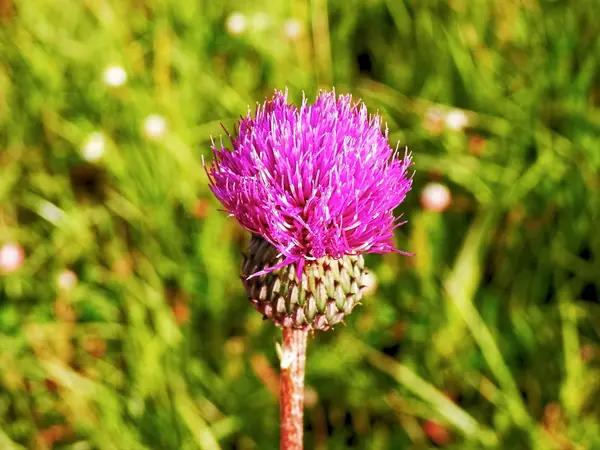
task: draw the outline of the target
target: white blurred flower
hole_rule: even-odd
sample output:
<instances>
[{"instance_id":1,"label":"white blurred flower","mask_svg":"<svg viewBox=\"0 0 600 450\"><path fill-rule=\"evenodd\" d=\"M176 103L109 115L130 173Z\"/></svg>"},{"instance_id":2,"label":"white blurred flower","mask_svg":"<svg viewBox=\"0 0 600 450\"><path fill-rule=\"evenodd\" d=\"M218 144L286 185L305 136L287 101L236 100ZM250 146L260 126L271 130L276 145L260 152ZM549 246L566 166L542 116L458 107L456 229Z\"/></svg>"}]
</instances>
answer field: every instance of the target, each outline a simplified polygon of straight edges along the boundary
<instances>
[{"instance_id":1,"label":"white blurred flower","mask_svg":"<svg viewBox=\"0 0 600 450\"><path fill-rule=\"evenodd\" d=\"M84 159L91 162L96 161L100 159L104 153L105 149L105 138L103 134L98 132L95 132L90 135L84 144L81 152Z\"/></svg>"},{"instance_id":2,"label":"white blurred flower","mask_svg":"<svg viewBox=\"0 0 600 450\"><path fill-rule=\"evenodd\" d=\"M228 17L226 21L226 28L230 35L238 35L242 33L246 30L247 24L247 20L245 15L239 12L235 12Z\"/></svg>"},{"instance_id":3,"label":"white blurred flower","mask_svg":"<svg viewBox=\"0 0 600 450\"><path fill-rule=\"evenodd\" d=\"M284 35L289 39L294 40L301 36L303 32L303 25L301 21L295 18L291 18L286 20L283 26Z\"/></svg>"},{"instance_id":4,"label":"white blurred flower","mask_svg":"<svg viewBox=\"0 0 600 450\"><path fill-rule=\"evenodd\" d=\"M57 276L57 284L60 289L67 291L72 290L76 285L78 281L78 277L73 271L69 270L64 270Z\"/></svg>"},{"instance_id":5,"label":"white blurred flower","mask_svg":"<svg viewBox=\"0 0 600 450\"><path fill-rule=\"evenodd\" d=\"M265 30L269 27L270 23L270 16L263 12L258 12L253 15L251 19L251 25L254 30L259 31Z\"/></svg>"},{"instance_id":6,"label":"white blurred flower","mask_svg":"<svg viewBox=\"0 0 600 450\"><path fill-rule=\"evenodd\" d=\"M163 137L166 131L167 127L166 120L162 116L158 115L150 115L145 119L143 127L145 136L150 139L159 139Z\"/></svg>"},{"instance_id":7,"label":"white blurred flower","mask_svg":"<svg viewBox=\"0 0 600 450\"><path fill-rule=\"evenodd\" d=\"M15 271L19 269L23 263L25 259L25 254L23 248L19 244L13 243L5 243L0 249L0 272L5 273L10 273Z\"/></svg>"},{"instance_id":8,"label":"white blurred flower","mask_svg":"<svg viewBox=\"0 0 600 450\"><path fill-rule=\"evenodd\" d=\"M443 212L451 204L452 198L450 190L446 186L439 183L428 183L421 193L421 202L424 209L436 212Z\"/></svg>"},{"instance_id":9,"label":"white blurred flower","mask_svg":"<svg viewBox=\"0 0 600 450\"><path fill-rule=\"evenodd\" d=\"M120 66L110 66L105 69L103 76L104 82L108 85L114 87L118 87L124 85L127 80L127 74L124 68Z\"/></svg>"},{"instance_id":10,"label":"white blurred flower","mask_svg":"<svg viewBox=\"0 0 600 450\"><path fill-rule=\"evenodd\" d=\"M466 114L461 110L455 109L448 112L445 116L445 121L446 127L452 130L457 131L464 129L468 124L468 118Z\"/></svg>"},{"instance_id":11,"label":"white blurred flower","mask_svg":"<svg viewBox=\"0 0 600 450\"><path fill-rule=\"evenodd\" d=\"M59 208L55 205L47 201L42 201L38 211L41 216L50 222L55 224L61 220L64 216L64 212Z\"/></svg>"},{"instance_id":12,"label":"white blurred flower","mask_svg":"<svg viewBox=\"0 0 600 450\"><path fill-rule=\"evenodd\" d=\"M377 291L378 282L377 278L374 273L368 271L364 273L362 280L362 284L364 285L363 295L368 296L372 295Z\"/></svg>"}]
</instances>

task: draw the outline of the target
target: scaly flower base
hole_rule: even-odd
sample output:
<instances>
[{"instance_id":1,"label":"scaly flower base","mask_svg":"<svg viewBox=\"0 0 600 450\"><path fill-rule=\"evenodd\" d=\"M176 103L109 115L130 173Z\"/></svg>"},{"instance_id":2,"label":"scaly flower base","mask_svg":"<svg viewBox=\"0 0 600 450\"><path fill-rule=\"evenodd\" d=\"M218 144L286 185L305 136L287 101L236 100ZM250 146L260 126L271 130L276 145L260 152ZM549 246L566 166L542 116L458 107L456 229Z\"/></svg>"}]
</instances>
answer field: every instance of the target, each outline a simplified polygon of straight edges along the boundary
<instances>
[{"instance_id":1,"label":"scaly flower base","mask_svg":"<svg viewBox=\"0 0 600 450\"><path fill-rule=\"evenodd\" d=\"M247 279L248 277L267 268L275 266L283 261L283 256L278 256L278 250L261 237L254 235L251 241L248 252L242 265L242 279L251 302L259 312L280 326L297 328L307 330L314 329L325 330L341 322L362 299L364 264L363 255L345 256L339 259L324 257L304 265L301 282L297 277L294 264L287 265L273 271Z\"/></svg>"}]
</instances>

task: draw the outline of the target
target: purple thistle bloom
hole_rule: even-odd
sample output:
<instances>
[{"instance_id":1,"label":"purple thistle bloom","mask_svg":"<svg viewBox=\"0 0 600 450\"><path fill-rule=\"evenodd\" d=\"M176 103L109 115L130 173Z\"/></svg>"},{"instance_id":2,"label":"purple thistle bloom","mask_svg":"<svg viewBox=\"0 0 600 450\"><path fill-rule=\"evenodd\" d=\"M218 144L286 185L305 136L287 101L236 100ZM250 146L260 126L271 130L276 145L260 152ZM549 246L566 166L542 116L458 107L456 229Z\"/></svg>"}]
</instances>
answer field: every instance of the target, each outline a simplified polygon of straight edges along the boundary
<instances>
[{"instance_id":1,"label":"purple thistle bloom","mask_svg":"<svg viewBox=\"0 0 600 450\"><path fill-rule=\"evenodd\" d=\"M404 199L412 184L412 177L407 173L412 161L409 153L399 160L396 153L388 144L388 131L381 131L381 118L377 115L369 115L365 105L360 102L353 103L351 95L336 96L335 92L321 92L312 106L304 99L300 108L287 103L287 92L276 91L274 97L257 108L253 118L250 112L240 121L237 136L230 136L233 151L213 142L214 160L208 172L211 190L230 214L234 216L245 229L264 238L284 256L282 263L251 276L268 272L289 264L296 264L296 275L301 276L305 263L327 256L337 259L350 254L396 252L411 255L394 247L393 230L404 223L393 216L393 211Z\"/></svg>"}]
</instances>

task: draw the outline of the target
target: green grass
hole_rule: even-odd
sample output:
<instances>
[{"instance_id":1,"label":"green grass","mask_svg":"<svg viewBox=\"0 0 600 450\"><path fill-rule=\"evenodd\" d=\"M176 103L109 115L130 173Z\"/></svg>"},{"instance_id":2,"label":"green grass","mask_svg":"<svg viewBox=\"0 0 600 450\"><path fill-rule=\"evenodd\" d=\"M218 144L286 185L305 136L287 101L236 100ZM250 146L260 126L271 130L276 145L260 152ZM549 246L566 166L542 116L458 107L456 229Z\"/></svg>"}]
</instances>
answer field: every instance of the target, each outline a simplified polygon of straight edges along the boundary
<instances>
[{"instance_id":1,"label":"green grass","mask_svg":"<svg viewBox=\"0 0 600 450\"><path fill-rule=\"evenodd\" d=\"M0 11L0 243L19 242L27 256L19 270L0 276L0 449L272 449L278 446L278 407L274 389L279 331L253 312L239 281L239 264L250 236L222 212L209 192L201 158L210 158L210 135L216 136L275 88L289 88L290 98L313 97L320 87L353 93L387 120L391 141L409 146L416 162L414 188L400 210L409 222L397 231L397 245L419 256L369 255L366 261L380 284L342 327L310 339L307 376L306 447L312 449L434 449L427 423L438 422L449 434L447 449L600 449L600 150L600 30L597 0L483 0L479 1L321 0L287 2L115 1L58 2L46 0L3 0ZM418 201L422 188L431 180L439 180L452 190L454 204L442 214L424 210ZM460 108L470 120L466 130L432 129L432 111L444 112ZM86 163L81 150L93 132L105 136L105 152L99 160ZM144 136L143 122L152 113L166 118L167 134L155 141ZM119 88L105 85L102 72L111 64L124 67L128 81ZM247 16L246 29L239 36L227 33L227 18L236 10ZM56 277L66 269L75 272L79 281L73 289L59 289ZM283 32L290 17L299 21L302 33L291 39Z\"/></svg>"}]
</instances>

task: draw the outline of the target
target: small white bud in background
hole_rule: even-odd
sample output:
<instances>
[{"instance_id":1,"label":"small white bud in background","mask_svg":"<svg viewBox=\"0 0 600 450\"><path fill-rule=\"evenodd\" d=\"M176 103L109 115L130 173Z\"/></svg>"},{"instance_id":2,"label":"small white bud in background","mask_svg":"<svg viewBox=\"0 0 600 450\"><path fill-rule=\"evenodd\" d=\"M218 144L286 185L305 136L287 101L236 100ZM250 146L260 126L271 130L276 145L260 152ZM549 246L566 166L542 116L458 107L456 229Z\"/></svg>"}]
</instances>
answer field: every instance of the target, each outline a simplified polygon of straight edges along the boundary
<instances>
[{"instance_id":1,"label":"small white bud in background","mask_svg":"<svg viewBox=\"0 0 600 450\"><path fill-rule=\"evenodd\" d=\"M234 12L228 17L226 21L226 28L229 34L233 35L237 35L241 34L246 30L247 24L246 16L243 14L238 12Z\"/></svg>"},{"instance_id":2,"label":"small white bud in background","mask_svg":"<svg viewBox=\"0 0 600 450\"><path fill-rule=\"evenodd\" d=\"M65 291L69 291L73 289L76 285L78 281L78 277L73 271L69 270L64 270L57 276L57 284L60 289Z\"/></svg>"},{"instance_id":3,"label":"small white bud in background","mask_svg":"<svg viewBox=\"0 0 600 450\"><path fill-rule=\"evenodd\" d=\"M145 136L149 139L154 140L160 139L165 135L167 128L166 120L162 116L158 115L150 115L145 119L143 127Z\"/></svg>"},{"instance_id":4,"label":"small white bud in background","mask_svg":"<svg viewBox=\"0 0 600 450\"><path fill-rule=\"evenodd\" d=\"M124 85L127 80L127 74L124 68L120 66L110 66L105 69L103 76L104 82L108 85L112 87L118 87Z\"/></svg>"},{"instance_id":5,"label":"small white bud in background","mask_svg":"<svg viewBox=\"0 0 600 450\"><path fill-rule=\"evenodd\" d=\"M424 209L430 211L441 212L448 208L451 203L452 199L450 190L446 186L439 183L428 183L421 193L421 202Z\"/></svg>"},{"instance_id":6,"label":"small white bud in background","mask_svg":"<svg viewBox=\"0 0 600 450\"><path fill-rule=\"evenodd\" d=\"M303 25L298 19L292 18L287 20L286 20L283 26L284 35L290 40L294 40L298 38L302 35L303 31Z\"/></svg>"},{"instance_id":7,"label":"small white bud in background","mask_svg":"<svg viewBox=\"0 0 600 450\"><path fill-rule=\"evenodd\" d=\"M13 272L19 269L22 265L25 259L25 254L23 248L19 244L13 243L5 243L0 249L0 272L5 274Z\"/></svg>"},{"instance_id":8,"label":"small white bud in background","mask_svg":"<svg viewBox=\"0 0 600 450\"><path fill-rule=\"evenodd\" d=\"M445 116L445 123L447 128L455 131L459 131L465 128L468 124L468 117L464 112L460 110L455 109L448 112Z\"/></svg>"},{"instance_id":9,"label":"small white bud in background","mask_svg":"<svg viewBox=\"0 0 600 450\"><path fill-rule=\"evenodd\" d=\"M92 162L96 161L100 159L104 153L105 149L105 139L103 133L95 132L90 135L86 141L81 151L83 158L88 161Z\"/></svg>"}]
</instances>

